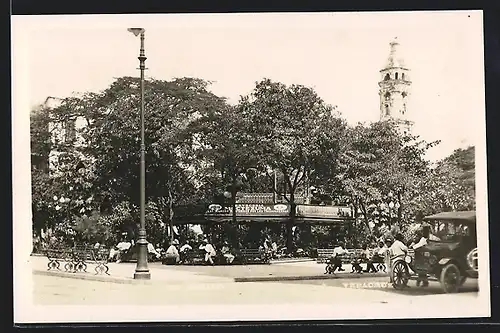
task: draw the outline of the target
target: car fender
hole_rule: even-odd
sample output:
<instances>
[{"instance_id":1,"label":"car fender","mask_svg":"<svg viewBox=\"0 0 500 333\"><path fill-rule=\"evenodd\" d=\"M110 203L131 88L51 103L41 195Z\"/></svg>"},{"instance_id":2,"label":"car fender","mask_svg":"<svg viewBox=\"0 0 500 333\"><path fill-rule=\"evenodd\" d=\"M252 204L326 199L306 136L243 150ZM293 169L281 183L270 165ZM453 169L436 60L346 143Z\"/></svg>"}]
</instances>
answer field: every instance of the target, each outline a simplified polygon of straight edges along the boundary
<instances>
[{"instance_id":1,"label":"car fender","mask_svg":"<svg viewBox=\"0 0 500 333\"><path fill-rule=\"evenodd\" d=\"M446 257L442 257L444 258L441 258L438 262L439 265L443 266L450 263L454 263L453 258Z\"/></svg>"}]
</instances>

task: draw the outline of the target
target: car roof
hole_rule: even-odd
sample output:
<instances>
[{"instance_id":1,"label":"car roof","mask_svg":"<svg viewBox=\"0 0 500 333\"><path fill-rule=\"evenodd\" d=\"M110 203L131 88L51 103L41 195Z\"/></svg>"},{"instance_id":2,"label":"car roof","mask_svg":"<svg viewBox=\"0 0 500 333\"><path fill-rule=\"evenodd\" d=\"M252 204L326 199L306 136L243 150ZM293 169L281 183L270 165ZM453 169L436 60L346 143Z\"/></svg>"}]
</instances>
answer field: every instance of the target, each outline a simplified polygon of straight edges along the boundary
<instances>
[{"instance_id":1,"label":"car roof","mask_svg":"<svg viewBox=\"0 0 500 333\"><path fill-rule=\"evenodd\" d=\"M443 212L436 214L424 217L423 221L424 220L426 221L433 220L445 220L466 221L475 223L476 221L476 212L474 211L458 211L454 212Z\"/></svg>"}]
</instances>

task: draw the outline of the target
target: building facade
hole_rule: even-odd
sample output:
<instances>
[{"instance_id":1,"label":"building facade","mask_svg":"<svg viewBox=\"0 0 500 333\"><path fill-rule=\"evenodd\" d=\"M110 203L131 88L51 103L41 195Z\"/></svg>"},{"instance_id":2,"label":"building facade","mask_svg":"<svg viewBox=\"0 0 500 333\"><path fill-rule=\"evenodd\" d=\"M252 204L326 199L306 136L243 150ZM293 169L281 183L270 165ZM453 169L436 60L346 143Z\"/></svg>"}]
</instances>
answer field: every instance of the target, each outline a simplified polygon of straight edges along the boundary
<instances>
[{"instance_id":1,"label":"building facade","mask_svg":"<svg viewBox=\"0 0 500 333\"><path fill-rule=\"evenodd\" d=\"M50 115L52 120L49 122L47 130L50 135L50 143L52 148L48 156L38 156L32 152L32 168L38 169L42 169L53 175L57 175L59 169L64 162L59 158L62 153L55 148L59 145L69 144L76 148L86 145L81 134L82 129L86 126L86 119L78 116L70 116L58 119L58 120ZM50 114L56 109L61 106L63 99L55 97L49 96L42 104L37 107L37 112L46 112ZM80 160L85 160L85 156L80 156Z\"/></svg>"}]
</instances>

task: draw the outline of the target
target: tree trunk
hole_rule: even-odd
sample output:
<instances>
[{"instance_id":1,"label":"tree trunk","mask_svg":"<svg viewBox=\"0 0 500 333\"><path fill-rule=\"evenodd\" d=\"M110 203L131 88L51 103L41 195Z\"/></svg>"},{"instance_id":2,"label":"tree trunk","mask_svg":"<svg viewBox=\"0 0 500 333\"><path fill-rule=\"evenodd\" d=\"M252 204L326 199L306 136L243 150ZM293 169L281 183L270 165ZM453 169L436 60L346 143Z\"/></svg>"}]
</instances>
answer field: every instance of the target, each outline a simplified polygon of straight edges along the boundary
<instances>
[{"instance_id":1,"label":"tree trunk","mask_svg":"<svg viewBox=\"0 0 500 333\"><path fill-rule=\"evenodd\" d=\"M360 198L359 200L359 206L363 214L363 219L366 226L370 231L371 233L371 227L370 229L369 223L367 211L365 206L362 200Z\"/></svg>"},{"instance_id":2,"label":"tree trunk","mask_svg":"<svg viewBox=\"0 0 500 333\"><path fill-rule=\"evenodd\" d=\"M294 200L294 194L292 191L290 194L290 211L289 218L286 224L286 243L287 253L290 253L289 254L293 252L293 226L295 225L296 213L296 208L297 206Z\"/></svg>"},{"instance_id":3,"label":"tree trunk","mask_svg":"<svg viewBox=\"0 0 500 333\"><path fill-rule=\"evenodd\" d=\"M402 191L398 191L397 195L398 201L399 206L397 212L397 219L398 227L401 228L403 206L402 203Z\"/></svg>"},{"instance_id":4,"label":"tree trunk","mask_svg":"<svg viewBox=\"0 0 500 333\"><path fill-rule=\"evenodd\" d=\"M174 233L173 222L174 213L173 208L173 198L172 193L170 188L169 186L168 193L169 213L169 230L170 240L171 244L173 242L175 237Z\"/></svg>"},{"instance_id":5,"label":"tree trunk","mask_svg":"<svg viewBox=\"0 0 500 333\"><path fill-rule=\"evenodd\" d=\"M237 214L236 207L237 195L237 191L238 191L236 187L237 179L236 177L233 177L231 189L231 194L232 216L232 221L231 225L229 229L229 238L231 245L237 248L239 248L239 240L237 239L238 235L237 230L238 225L237 224Z\"/></svg>"}]
</instances>

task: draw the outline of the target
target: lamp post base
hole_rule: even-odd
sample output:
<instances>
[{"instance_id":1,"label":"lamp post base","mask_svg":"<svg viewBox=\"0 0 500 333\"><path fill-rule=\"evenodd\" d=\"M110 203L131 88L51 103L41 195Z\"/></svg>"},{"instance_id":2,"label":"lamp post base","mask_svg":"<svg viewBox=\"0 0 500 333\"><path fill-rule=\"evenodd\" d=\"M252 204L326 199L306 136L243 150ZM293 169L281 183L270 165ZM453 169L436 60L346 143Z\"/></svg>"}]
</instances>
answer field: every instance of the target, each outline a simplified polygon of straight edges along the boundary
<instances>
[{"instance_id":1,"label":"lamp post base","mask_svg":"<svg viewBox=\"0 0 500 333\"><path fill-rule=\"evenodd\" d=\"M134 279L139 280L149 280L151 279L151 275L149 271L144 272L140 272L136 271L134 274Z\"/></svg>"},{"instance_id":2,"label":"lamp post base","mask_svg":"<svg viewBox=\"0 0 500 333\"><path fill-rule=\"evenodd\" d=\"M134 275L134 279L148 280L152 277L149 271L147 262L148 258L148 252L147 247L148 243L146 240L146 232L144 228L139 229L139 238L137 242L138 249L137 264Z\"/></svg>"}]
</instances>

